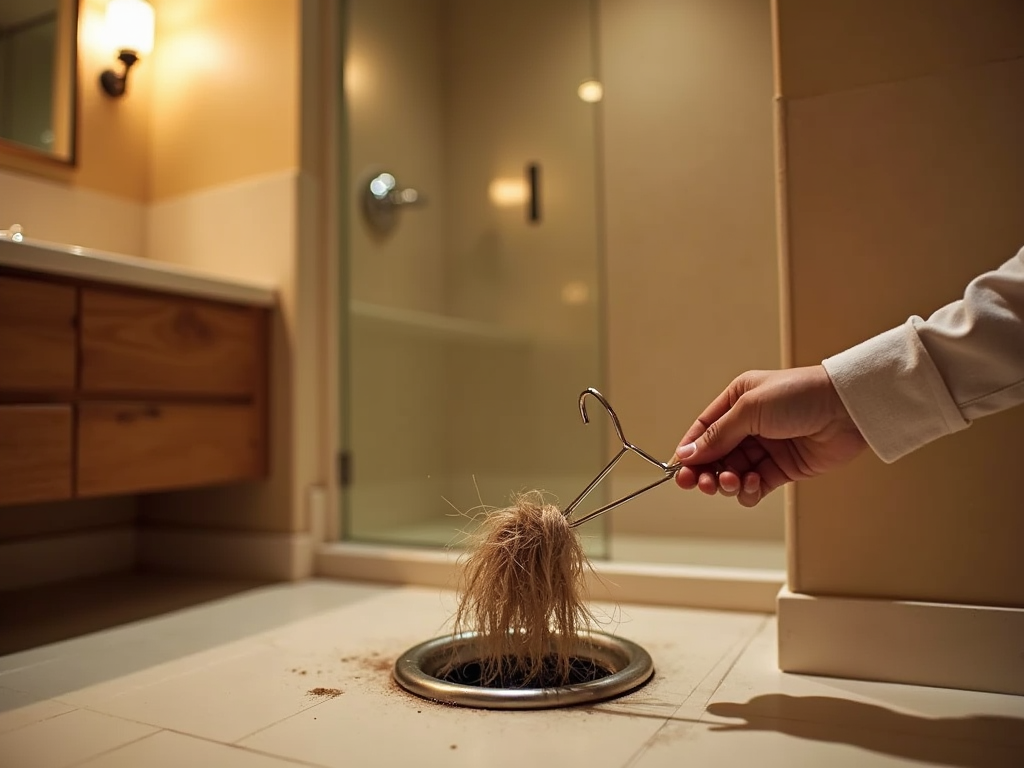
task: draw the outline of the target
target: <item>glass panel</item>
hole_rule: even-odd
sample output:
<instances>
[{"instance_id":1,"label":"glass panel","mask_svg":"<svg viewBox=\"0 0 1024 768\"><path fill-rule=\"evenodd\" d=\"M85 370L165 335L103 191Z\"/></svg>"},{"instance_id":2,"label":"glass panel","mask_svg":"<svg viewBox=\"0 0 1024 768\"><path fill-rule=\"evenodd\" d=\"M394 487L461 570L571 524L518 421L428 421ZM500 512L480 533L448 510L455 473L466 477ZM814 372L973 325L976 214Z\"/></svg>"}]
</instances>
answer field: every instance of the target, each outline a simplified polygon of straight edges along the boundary
<instances>
[{"instance_id":1,"label":"glass panel","mask_svg":"<svg viewBox=\"0 0 1024 768\"><path fill-rule=\"evenodd\" d=\"M349 184L346 300L346 449L350 462L343 529L348 540L425 545L456 544L475 507L505 505L513 491L544 489L566 505L605 464L609 431L599 408L591 425L583 426L576 404L580 391L603 382L595 129L597 105L580 99L579 84L595 76L591 0L484 2L477 0L350 0L346 22L345 99ZM604 555L604 520L596 520L582 529L591 557ZM605 497L595 491L586 508Z\"/></svg>"},{"instance_id":2,"label":"glass panel","mask_svg":"<svg viewBox=\"0 0 1024 768\"><path fill-rule=\"evenodd\" d=\"M77 67L77 0L6 0L0 3L0 154L39 154L64 162L73 163L75 116L75 87Z\"/></svg>"}]
</instances>

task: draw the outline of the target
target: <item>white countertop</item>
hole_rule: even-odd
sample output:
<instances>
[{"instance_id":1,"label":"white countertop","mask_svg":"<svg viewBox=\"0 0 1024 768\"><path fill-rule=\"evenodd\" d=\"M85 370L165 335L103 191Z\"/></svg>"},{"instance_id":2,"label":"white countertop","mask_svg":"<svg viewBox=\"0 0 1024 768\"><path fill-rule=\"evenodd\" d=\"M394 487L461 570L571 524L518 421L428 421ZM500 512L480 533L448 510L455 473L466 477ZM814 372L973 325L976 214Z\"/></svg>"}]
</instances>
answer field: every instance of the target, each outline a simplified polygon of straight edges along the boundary
<instances>
[{"instance_id":1,"label":"white countertop","mask_svg":"<svg viewBox=\"0 0 1024 768\"><path fill-rule=\"evenodd\" d=\"M276 304L276 289L269 285L212 276L183 266L81 247L25 238L19 242L0 236L0 267L30 271L208 299L266 307Z\"/></svg>"}]
</instances>

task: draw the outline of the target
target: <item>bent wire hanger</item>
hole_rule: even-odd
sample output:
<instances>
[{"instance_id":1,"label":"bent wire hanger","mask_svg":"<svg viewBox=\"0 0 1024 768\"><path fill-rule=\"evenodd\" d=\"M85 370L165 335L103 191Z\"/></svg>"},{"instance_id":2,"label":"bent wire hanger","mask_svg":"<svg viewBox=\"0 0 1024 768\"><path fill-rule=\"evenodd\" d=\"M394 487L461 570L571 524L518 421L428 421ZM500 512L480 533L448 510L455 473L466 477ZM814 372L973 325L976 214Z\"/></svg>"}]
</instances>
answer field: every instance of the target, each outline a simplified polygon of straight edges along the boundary
<instances>
[{"instance_id":1,"label":"bent wire hanger","mask_svg":"<svg viewBox=\"0 0 1024 768\"><path fill-rule=\"evenodd\" d=\"M568 520L576 508L611 471L614 467L627 452L633 452L651 464L659 468L665 474L660 479L617 500L609 503L581 517L570 522L570 527L575 527L625 503L671 479L682 466L680 463L668 464L659 461L646 452L626 440L618 417L605 397L596 388L588 388L579 396L579 408L584 424L590 423L586 408L586 399L589 394L598 400L610 416L617 436L622 446L617 454L591 482L575 500L562 513Z\"/></svg>"}]
</instances>

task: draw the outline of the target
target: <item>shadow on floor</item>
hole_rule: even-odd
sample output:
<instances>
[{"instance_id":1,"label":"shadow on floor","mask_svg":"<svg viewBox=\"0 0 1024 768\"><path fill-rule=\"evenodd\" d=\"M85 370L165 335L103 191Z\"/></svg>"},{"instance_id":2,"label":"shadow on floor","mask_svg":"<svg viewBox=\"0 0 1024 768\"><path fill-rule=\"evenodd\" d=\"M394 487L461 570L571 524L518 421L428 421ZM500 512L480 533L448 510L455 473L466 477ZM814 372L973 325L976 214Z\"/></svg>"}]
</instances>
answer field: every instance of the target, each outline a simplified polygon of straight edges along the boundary
<instances>
[{"instance_id":1,"label":"shadow on floor","mask_svg":"<svg viewBox=\"0 0 1024 768\"><path fill-rule=\"evenodd\" d=\"M297 584L288 582L271 584L233 579L140 573L120 573L69 583L0 593L0 687L28 693L36 700L55 698L250 637L377 596L389 590L387 586L310 580ZM26 694L0 701L0 711L25 705Z\"/></svg>"},{"instance_id":2,"label":"shadow on floor","mask_svg":"<svg viewBox=\"0 0 1024 768\"><path fill-rule=\"evenodd\" d=\"M710 730L719 732L772 731L802 739L846 744L873 752L935 765L959 768L996 768L1024 766L1024 719L1006 716L984 716L931 718L900 712L873 704L832 697L769 694L756 697L745 703L719 702L708 705L707 712L720 717L743 719L743 723L714 725Z\"/></svg>"},{"instance_id":3,"label":"shadow on floor","mask_svg":"<svg viewBox=\"0 0 1024 768\"><path fill-rule=\"evenodd\" d=\"M264 582L230 579L204 579L146 573L122 572L70 582L39 586L14 591L0 592L0 616L5 617L6 630L0 634L0 655L5 655L77 637L209 602L263 586Z\"/></svg>"},{"instance_id":4,"label":"shadow on floor","mask_svg":"<svg viewBox=\"0 0 1024 768\"><path fill-rule=\"evenodd\" d=\"M18 654L55 643L94 635L114 628L141 629L142 623L187 616L191 619L175 624L177 650L183 655L242 638L381 593L385 589L378 585L315 586L316 581L306 582L308 588L296 597L290 583L140 572L121 572L79 580L0 593L0 667L14 663Z\"/></svg>"}]
</instances>

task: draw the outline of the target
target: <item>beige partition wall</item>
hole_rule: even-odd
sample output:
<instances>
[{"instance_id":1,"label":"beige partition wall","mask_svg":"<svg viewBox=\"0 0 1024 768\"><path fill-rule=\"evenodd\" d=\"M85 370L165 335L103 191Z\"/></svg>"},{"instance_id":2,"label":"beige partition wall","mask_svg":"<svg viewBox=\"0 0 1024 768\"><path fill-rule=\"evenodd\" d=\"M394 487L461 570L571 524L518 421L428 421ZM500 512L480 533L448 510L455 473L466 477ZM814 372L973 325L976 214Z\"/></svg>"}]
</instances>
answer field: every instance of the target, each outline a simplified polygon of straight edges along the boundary
<instances>
[{"instance_id":1,"label":"beige partition wall","mask_svg":"<svg viewBox=\"0 0 1024 768\"><path fill-rule=\"evenodd\" d=\"M601 78L605 86L602 151L606 239L608 392L630 440L665 461L701 410L738 374L749 368L777 368L780 364L778 287L772 155L771 16L768 0L605 0L600 3ZM772 496L756 510L745 510L729 499L685 493L668 484L637 499L609 518L613 537L644 537L655 543L671 537L782 542L782 495ZM615 498L654 480L649 466L625 459L610 479Z\"/></svg>"},{"instance_id":2,"label":"beige partition wall","mask_svg":"<svg viewBox=\"0 0 1024 768\"><path fill-rule=\"evenodd\" d=\"M1024 4L1010 0L829 0L776 0L777 82L784 154L784 180L793 364L810 365L846 347L961 296L969 279L1002 263L1024 245ZM988 418L889 467L868 454L847 469L795 488L791 522L790 595L780 602L780 653L783 668L1024 693L1024 676L1019 627L1024 610L1024 506L1018 488L1024 445L1024 408Z\"/></svg>"}]
</instances>

